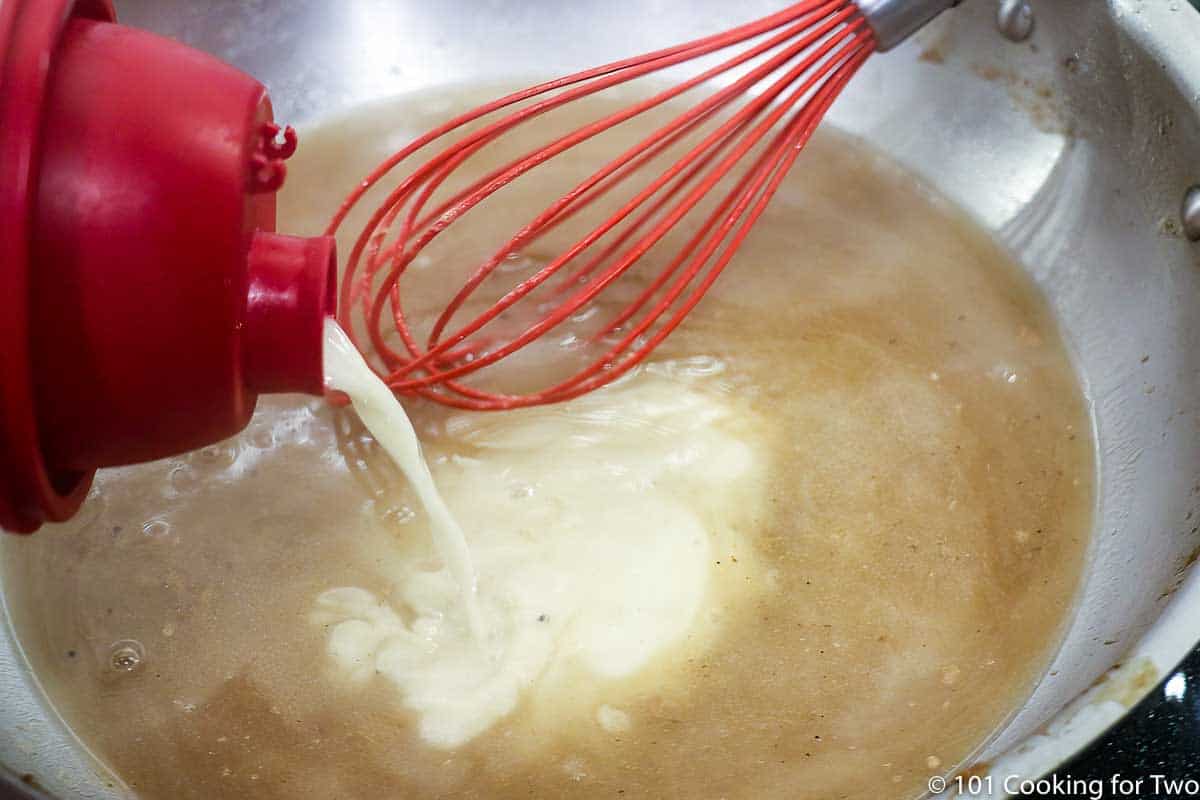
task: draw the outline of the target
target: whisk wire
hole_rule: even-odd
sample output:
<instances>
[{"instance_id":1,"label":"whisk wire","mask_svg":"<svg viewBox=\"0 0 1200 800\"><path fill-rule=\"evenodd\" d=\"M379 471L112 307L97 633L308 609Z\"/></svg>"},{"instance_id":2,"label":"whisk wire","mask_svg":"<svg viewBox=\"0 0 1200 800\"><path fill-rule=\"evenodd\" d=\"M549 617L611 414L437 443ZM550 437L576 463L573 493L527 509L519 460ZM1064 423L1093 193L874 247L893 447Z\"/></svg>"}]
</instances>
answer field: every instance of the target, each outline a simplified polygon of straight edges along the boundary
<instances>
[{"instance_id":1,"label":"whisk wire","mask_svg":"<svg viewBox=\"0 0 1200 800\"><path fill-rule=\"evenodd\" d=\"M659 283L664 283L700 242L707 236L704 249L690 260L689 266L651 313L608 351L575 376L546 390L558 400L566 400L586 393L619 377L637 364L678 326L687 314L703 297L765 208L800 151L798 145L810 136L819 119L798 116L776 135L775 145L764 152L753 168L693 238L674 267L664 271ZM633 352L618 362L617 357L631 346L672 306L700 272L748 209L750 214L701 282L665 325ZM816 100L823 114L840 87L832 83ZM735 199L737 203L721 225L712 233L713 226ZM853 72L853 62L865 58L865 54L854 54L845 61ZM840 81L850 78L848 73Z\"/></svg>"},{"instance_id":2,"label":"whisk wire","mask_svg":"<svg viewBox=\"0 0 1200 800\"><path fill-rule=\"evenodd\" d=\"M836 62L828 62L795 90L787 102L781 104L746 137L737 142L732 151L659 223L618 260L570 297L551 314L539 320L509 343L471 362L426 377L410 380L394 386L401 391L461 376L485 367L511 355L557 326L593 299L641 258L669 232L722 181L779 121L791 107L831 70ZM425 363L477 331L517 302L639 208L665 185L711 148L727 140L729 133L763 109L841 41L835 36L807 57L687 154L669 168L607 220L532 277L522 282L486 311L445 341L437 343L436 335L442 328L438 324L431 339L432 349L392 377L398 377ZM443 323L457 306L453 303L438 321ZM492 269L500 260L494 257L485 267Z\"/></svg>"},{"instance_id":3,"label":"whisk wire","mask_svg":"<svg viewBox=\"0 0 1200 800\"><path fill-rule=\"evenodd\" d=\"M800 22L762 44L681 84L561 138L546 147L535 149L510 166L499 168L452 197L419 222L412 222L427 200L450 173L474 152L523 121L516 118L530 110L518 112L493 125L494 131L473 142L470 138L446 148L427 165L443 164L409 212L409 223L403 228L391 250L379 253L371 262L393 258L393 270L384 282L394 287L390 294L397 326L407 331L396 288L398 279L412 259L445 228L491 194L541 164L575 146L672 99L722 73L735 68L807 29L811 16L842 8L841 15L815 30L783 54L679 118L608 165L550 207L472 275L435 324L428 347L432 349L451 316L510 253L516 251L563 210L647 147L685 130L687 126L719 108L826 33L846 15L844 0L826 0L802 17ZM515 297L504 299L504 309L529 293L555 270L546 270ZM443 347L406 366L404 373L421 368L447 351ZM427 229L415 242L408 239L413 227ZM397 203L383 225L384 231L403 205ZM373 309L371 323L374 328L382 309ZM538 111L550 110L548 102L538 105ZM409 348L411 357L419 356L414 348ZM463 335L470 335L478 330L477 326ZM595 240L587 240L583 250Z\"/></svg>"},{"instance_id":4,"label":"whisk wire","mask_svg":"<svg viewBox=\"0 0 1200 800\"><path fill-rule=\"evenodd\" d=\"M431 143L465 128L469 130L401 181L371 215L351 250L341 295L342 322L358 345L351 316L357 308L391 389L466 409L503 409L567 400L611 382L637 365L671 333L706 294L747 237L835 98L876 47L873 35L852 0L805 0L769 17L723 33L571 75L512 94L456 118L411 143L379 166L346 200L327 229L335 233L359 202L395 168ZM728 84L610 160L528 222L473 271L435 320L422 349L405 313L400 279L419 254L450 226L495 193L559 155L719 77L734 73ZM516 353L581 312L679 227L747 158L750 162L667 265L588 340L607 349L571 377L531 394L501 394L466 385L459 380ZM744 50L645 100L549 141L433 203L437 194L465 163L501 137L572 101L757 38ZM523 250L644 171L650 164L680 144L686 151L563 252L512 287L478 316L452 329L455 317L508 257ZM558 298L551 309L510 340L491 341L480 331L544 285ZM702 128L747 92L751 98L704 134ZM399 337L403 352L386 342L385 313ZM488 122L489 115L516 106L500 119ZM556 287L547 283L555 274L566 278ZM566 269L587 252L582 264ZM683 145L694 134L700 141Z\"/></svg>"}]
</instances>

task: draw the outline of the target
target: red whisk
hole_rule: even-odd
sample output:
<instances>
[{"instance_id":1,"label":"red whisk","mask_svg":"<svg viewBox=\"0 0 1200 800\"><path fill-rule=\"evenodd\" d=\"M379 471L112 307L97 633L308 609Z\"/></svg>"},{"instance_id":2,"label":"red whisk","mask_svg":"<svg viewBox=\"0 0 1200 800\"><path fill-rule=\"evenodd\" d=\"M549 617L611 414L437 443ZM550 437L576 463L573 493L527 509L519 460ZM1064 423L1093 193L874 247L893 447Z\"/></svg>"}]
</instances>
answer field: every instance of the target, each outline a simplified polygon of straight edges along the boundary
<instances>
[{"instance_id":1,"label":"red whisk","mask_svg":"<svg viewBox=\"0 0 1200 800\"><path fill-rule=\"evenodd\" d=\"M458 117L414 141L380 165L345 202L327 230L334 234L363 197L416 152L444 138L450 144L404 178L369 217L346 262L341 301L342 324L354 338L356 317L369 336L369 347L382 363L381 374L397 393L417 395L456 407L480 410L506 409L563 401L601 387L627 372L656 348L700 301L739 248L836 97L871 54L896 45L957 0L805 0L764 19L715 35L547 82L507 96ZM495 193L558 156L690 91L723 82L712 93L603 165L496 247L454 294L421 344L405 311L400 281L413 261L440 234ZM530 393L496 393L461 380L519 351L584 310L677 228L686 231L686 241L664 259L665 266L605 320L593 338L596 355L568 378ZM446 191L446 182L473 156L506 135L529 135L530 124L561 106L620 84L741 45L742 49L681 83L572 131L554 131L547 142L456 190ZM513 287L501 287L500 298L463 324L454 320L483 284L504 274L501 264L622 185L635 188L600 224L590 224L573 244ZM539 290L553 292L553 302L534 304L534 313L516 336L498 336L495 321ZM674 146L683 152L657 173L648 168ZM399 333L400 348L387 341L391 332Z\"/></svg>"}]
</instances>

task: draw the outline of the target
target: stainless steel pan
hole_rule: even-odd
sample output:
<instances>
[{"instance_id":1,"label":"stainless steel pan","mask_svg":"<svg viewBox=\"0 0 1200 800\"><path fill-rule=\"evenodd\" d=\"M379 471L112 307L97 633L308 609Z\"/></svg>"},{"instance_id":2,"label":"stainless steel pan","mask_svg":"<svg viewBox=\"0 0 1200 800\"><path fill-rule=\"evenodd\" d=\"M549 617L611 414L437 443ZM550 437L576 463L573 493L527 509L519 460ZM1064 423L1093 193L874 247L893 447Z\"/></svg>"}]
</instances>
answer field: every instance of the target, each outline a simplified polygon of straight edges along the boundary
<instances>
[{"instance_id":1,"label":"stainless steel pan","mask_svg":"<svg viewBox=\"0 0 1200 800\"><path fill-rule=\"evenodd\" d=\"M998 35L994 0L970 0L894 53L875 59L835 107L833 122L868 138L970 211L1023 261L1054 304L1087 384L1099 446L1099 504L1089 566L1076 617L1056 661L1028 702L977 756L996 774L1034 775L1053 767L1110 725L1200 639L1200 575L1188 569L1200 546L1200 246L1187 240L1181 210L1188 188L1200 183L1200 15L1182 0L1041 0L1032 39L1018 45ZM225 58L269 83L280 117L300 124L359 101L432 86L556 73L713 31L778 7L778 0L651 2L647 0L437 0L213 0L117 0L122 21L179 38ZM0 641L0 763L65 796L109 796L62 728L47 713L8 636ZM563 47L563 30L581 31Z\"/></svg>"}]
</instances>

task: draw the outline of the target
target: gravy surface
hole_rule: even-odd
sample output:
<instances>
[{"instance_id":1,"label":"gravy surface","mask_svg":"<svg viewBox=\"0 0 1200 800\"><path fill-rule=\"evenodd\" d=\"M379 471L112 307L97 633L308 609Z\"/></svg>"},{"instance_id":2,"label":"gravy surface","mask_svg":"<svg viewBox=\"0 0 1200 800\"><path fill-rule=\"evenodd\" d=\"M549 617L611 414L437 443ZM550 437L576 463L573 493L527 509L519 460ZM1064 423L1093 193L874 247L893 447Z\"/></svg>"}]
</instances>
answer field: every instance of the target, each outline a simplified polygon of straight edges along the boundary
<instances>
[{"instance_id":1,"label":"gravy surface","mask_svg":"<svg viewBox=\"0 0 1200 800\"><path fill-rule=\"evenodd\" d=\"M79 519L2 545L7 600L21 644L54 705L83 742L140 796L149 798L440 797L904 798L921 795L930 774L948 772L970 755L1026 697L1059 643L1079 582L1091 523L1093 458L1086 406L1064 345L1042 298L1012 260L957 210L862 144L826 130L811 143L743 251L690 319L654 356L659 365L682 365L695 385L730 404L761 468L740 477L735 514L709 519L707 590L692 629L703 639L666 648L633 675L605 680L591 676L524 692L513 711L460 747L425 743L393 683L378 676L347 683L330 662L328 627L312 621L315 599L335 587L359 587L384 602L402 602L396 554L429 536L417 503L353 416L310 398L266 398L245 434L188 456L104 473ZM359 110L306 132L281 199L281 231L316 234L359 175L450 110L419 95ZM450 411L407 403L436 472L474 453ZM549 195L509 201L508 213L528 218Z\"/></svg>"}]
</instances>

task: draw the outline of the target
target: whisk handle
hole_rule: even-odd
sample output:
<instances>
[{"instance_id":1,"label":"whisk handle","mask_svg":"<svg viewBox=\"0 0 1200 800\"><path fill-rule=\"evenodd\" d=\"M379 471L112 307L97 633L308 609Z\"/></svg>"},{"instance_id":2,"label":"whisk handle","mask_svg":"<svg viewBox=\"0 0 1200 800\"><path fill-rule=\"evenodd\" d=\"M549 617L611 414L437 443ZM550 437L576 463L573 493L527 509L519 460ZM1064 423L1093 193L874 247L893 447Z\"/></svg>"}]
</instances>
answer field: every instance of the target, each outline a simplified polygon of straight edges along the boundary
<instances>
[{"instance_id":1,"label":"whisk handle","mask_svg":"<svg viewBox=\"0 0 1200 800\"><path fill-rule=\"evenodd\" d=\"M877 45L876 50L880 52L890 50L901 43L944 11L959 4L960 0L856 0L857 5L875 34Z\"/></svg>"}]
</instances>

